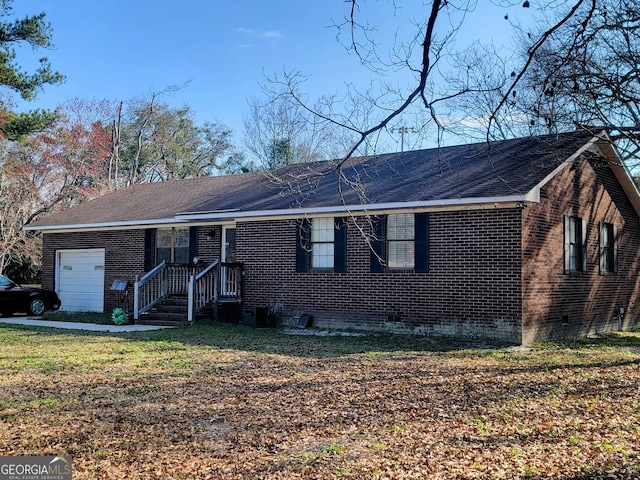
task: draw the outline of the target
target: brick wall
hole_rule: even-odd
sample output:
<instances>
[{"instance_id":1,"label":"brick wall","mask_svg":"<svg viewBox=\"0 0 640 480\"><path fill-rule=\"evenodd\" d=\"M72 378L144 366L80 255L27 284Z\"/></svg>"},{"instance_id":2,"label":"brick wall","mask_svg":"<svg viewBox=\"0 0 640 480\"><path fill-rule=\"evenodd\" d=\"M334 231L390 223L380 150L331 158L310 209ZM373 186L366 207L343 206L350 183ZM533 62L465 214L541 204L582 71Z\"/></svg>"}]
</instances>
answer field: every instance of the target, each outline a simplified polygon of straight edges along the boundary
<instances>
[{"instance_id":1,"label":"brick wall","mask_svg":"<svg viewBox=\"0 0 640 480\"><path fill-rule=\"evenodd\" d=\"M125 230L98 232L48 233L43 236L43 267L42 280L43 288L55 289L55 255L58 250L86 249L105 248L105 280L104 287L105 311L109 311L117 306L116 294L109 289L115 279L128 279L132 286L136 276L144 274L144 230ZM133 306L133 294L132 287L129 287L129 305Z\"/></svg>"},{"instance_id":2,"label":"brick wall","mask_svg":"<svg viewBox=\"0 0 640 480\"><path fill-rule=\"evenodd\" d=\"M206 226L198 227L198 256L201 263L207 265L220 258L221 253L221 235L222 229L220 225L210 227ZM206 238L209 235L211 239Z\"/></svg>"},{"instance_id":3,"label":"brick wall","mask_svg":"<svg viewBox=\"0 0 640 480\"><path fill-rule=\"evenodd\" d=\"M529 205L524 211L523 228L523 343L572 336L584 335L639 326L639 306L636 300L640 287L640 225L637 215L608 164L600 158L580 159L573 169L567 168L544 186L541 203ZM565 214L587 219L587 272L564 273L563 220ZM615 224L618 230L618 273L599 274L599 225L600 221ZM619 317L619 308L625 308L625 316Z\"/></svg>"},{"instance_id":4,"label":"brick wall","mask_svg":"<svg viewBox=\"0 0 640 480\"><path fill-rule=\"evenodd\" d=\"M347 237L347 273L318 270L301 273L295 271L296 224L292 221L241 222L237 224L237 256L246 268L244 293L245 305L255 307L267 307L274 302L283 306L286 316L295 317L301 313L312 313L314 325L324 327L391 330L395 331L493 338L519 343L521 330L520 268L521 210L516 208L430 213L430 272L417 274L411 271L388 271L384 273L370 273L369 247L353 221L358 221L363 229L368 230L368 224L362 218L349 221Z\"/></svg>"},{"instance_id":5,"label":"brick wall","mask_svg":"<svg viewBox=\"0 0 640 480\"><path fill-rule=\"evenodd\" d=\"M640 224L638 217L608 165L597 159L579 161L572 170L567 168L544 186L540 203L521 208L431 212L429 224L429 273L389 270L383 273L370 273L370 249L360 230L369 231L369 226L363 217L350 218L347 229L347 273L337 273L330 270L313 270L302 273L296 272L297 225L294 220L241 221L237 222L237 260L245 264L244 301L247 308L281 305L286 319L292 321L302 313L312 314L314 326L491 338L520 343L640 326L640 304L636 301L640 288ZM54 288L55 251L60 249L105 248L105 310L115 307L116 296L109 289L114 279L125 278L131 281L144 272L144 228L105 232L85 232L44 235L43 260L43 287ZM565 274L563 266L563 219L566 214L587 219L587 272ZM599 275L599 221L616 224L618 231L618 273ZM198 232L198 256L206 264L220 258L221 226L202 226ZM619 308L624 308L625 315L618 316ZM206 238L211 231L213 240Z\"/></svg>"},{"instance_id":6,"label":"brick wall","mask_svg":"<svg viewBox=\"0 0 640 480\"><path fill-rule=\"evenodd\" d=\"M128 294L129 308L133 308L133 284L137 276L145 274L145 229L131 229L96 232L81 232L45 234L43 238L43 264L42 283L44 288L55 289L55 259L56 251L63 250L105 248L105 312L117 307L117 298L115 293L109 289L115 279L127 279L130 283ZM198 227L198 254L201 264L208 264L220 258L221 242L221 226ZM208 234L212 235L212 240L207 239Z\"/></svg>"}]
</instances>

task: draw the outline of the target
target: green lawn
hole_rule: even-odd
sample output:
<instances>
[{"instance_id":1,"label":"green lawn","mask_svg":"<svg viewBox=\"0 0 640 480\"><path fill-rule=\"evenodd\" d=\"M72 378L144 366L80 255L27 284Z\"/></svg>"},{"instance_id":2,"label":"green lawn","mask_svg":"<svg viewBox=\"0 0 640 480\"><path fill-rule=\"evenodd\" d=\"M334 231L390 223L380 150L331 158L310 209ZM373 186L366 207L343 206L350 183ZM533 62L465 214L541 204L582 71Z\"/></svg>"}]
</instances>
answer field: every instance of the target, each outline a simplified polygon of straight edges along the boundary
<instances>
[{"instance_id":1,"label":"green lawn","mask_svg":"<svg viewBox=\"0 0 640 480\"><path fill-rule=\"evenodd\" d=\"M541 345L528 349L499 346L476 348L471 344L431 340L427 338L386 335L356 337L287 335L282 331L221 324L201 324L190 328L126 334L97 334L62 330L0 326L0 455L69 455L73 457L74 479L277 479L386 478L411 479L540 478L571 479L640 478L640 332Z\"/></svg>"}]
</instances>

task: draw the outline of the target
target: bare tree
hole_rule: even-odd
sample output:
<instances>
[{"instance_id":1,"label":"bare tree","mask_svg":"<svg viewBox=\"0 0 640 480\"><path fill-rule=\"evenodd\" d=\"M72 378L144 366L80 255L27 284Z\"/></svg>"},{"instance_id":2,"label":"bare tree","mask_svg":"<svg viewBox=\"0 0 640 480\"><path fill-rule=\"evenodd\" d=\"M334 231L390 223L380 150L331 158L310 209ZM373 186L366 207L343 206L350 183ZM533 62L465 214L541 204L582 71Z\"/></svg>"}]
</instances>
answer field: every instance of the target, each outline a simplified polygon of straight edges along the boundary
<instances>
[{"instance_id":1,"label":"bare tree","mask_svg":"<svg viewBox=\"0 0 640 480\"><path fill-rule=\"evenodd\" d=\"M593 127L607 127L613 140L624 159L634 163L640 148L640 69L640 0L590 0L572 11L573 15L548 37L546 42L531 57L530 68L523 77L523 101L519 103L531 124L550 132Z\"/></svg>"},{"instance_id":2,"label":"bare tree","mask_svg":"<svg viewBox=\"0 0 640 480\"><path fill-rule=\"evenodd\" d=\"M298 73L286 74L280 82L291 97L320 118L332 122L350 132L356 139L344 158L350 157L387 128L393 126L403 115L428 112L429 120L439 129L445 127L436 113L436 104L461 92L448 93L436 98L437 87L432 81L437 65L447 53L449 42L456 34L462 20L454 20L454 27L442 35L436 35L436 22L452 9L469 10L473 2L464 2L460 5L454 5L450 2L434 0L426 11L424 20L416 23L414 32L407 38L392 46L387 46L387 53L383 54L374 37L374 30L358 17L366 2L362 0L351 0L344 3L350 7L343 20L334 24L339 38L350 52L376 76L402 71L409 72L412 85L407 88L401 88L386 82L363 91L351 86L347 96L350 106L359 105L359 110L348 109L338 113L333 109L321 110L307 106L300 91L302 78ZM401 12L394 1L395 13ZM360 113L367 108L366 115ZM363 123L356 122L363 119Z\"/></svg>"},{"instance_id":3,"label":"bare tree","mask_svg":"<svg viewBox=\"0 0 640 480\"><path fill-rule=\"evenodd\" d=\"M121 132L122 120L123 102L121 101L118 106L116 115L111 124L111 131L112 151L109 159L108 176L108 180L110 185L114 190L118 187L121 161L120 155L121 143Z\"/></svg>"},{"instance_id":4,"label":"bare tree","mask_svg":"<svg viewBox=\"0 0 640 480\"><path fill-rule=\"evenodd\" d=\"M249 112L244 118L244 144L253 159L254 168L261 170L273 170L290 164L308 162L345 155L347 141L343 138L341 130L333 123L313 114L285 92L268 92L265 100L252 99L249 103Z\"/></svg>"},{"instance_id":5,"label":"bare tree","mask_svg":"<svg viewBox=\"0 0 640 480\"><path fill-rule=\"evenodd\" d=\"M556 117L551 123L558 124L558 111L563 111L563 128L575 129L577 125L597 123L611 125L611 109L599 102L595 107L596 116L577 115L579 104L589 110L594 93L601 98L616 96L622 103L635 77L632 66L637 64L633 49L638 50L634 38L637 32L638 0L625 0L612 9L613 0L576 0L529 2L503 0L490 3L501 6L507 14L495 21L508 21L508 9L531 9L548 15L536 23L543 28L534 30L535 25L518 26L522 39L522 55L518 57L501 47L461 43L462 34L469 36L467 19L483 6L472 0L449 1L439 0L424 3L424 17L416 19L403 17L403 2L399 0L383 5L362 0L349 0L343 3L349 9L342 20L334 23L340 41L370 72L378 87L361 91L350 85L342 109L320 108L305 101L303 75L294 71L272 81L309 112L321 119L339 126L356 137L344 159L376 144L378 137L389 128L404 124L406 119L420 118L420 129L432 137L431 145L458 135L479 137L481 132L487 141L550 129L546 117ZM390 46L377 43L375 29L366 22L366 8L391 8L399 22L412 26L413 30L403 37L398 30ZM582 96L560 101L558 96L560 82L568 91L576 85ZM625 132L636 115L635 106L617 109L615 114L628 120ZM621 62L628 67L625 72L613 71ZM365 109L367 113L364 123L355 121L364 118L358 113ZM580 62L580 76L571 75ZM613 42L612 32L616 27L620 33ZM532 99L538 96L538 106L534 107ZM610 71L601 71L606 64Z\"/></svg>"}]
</instances>

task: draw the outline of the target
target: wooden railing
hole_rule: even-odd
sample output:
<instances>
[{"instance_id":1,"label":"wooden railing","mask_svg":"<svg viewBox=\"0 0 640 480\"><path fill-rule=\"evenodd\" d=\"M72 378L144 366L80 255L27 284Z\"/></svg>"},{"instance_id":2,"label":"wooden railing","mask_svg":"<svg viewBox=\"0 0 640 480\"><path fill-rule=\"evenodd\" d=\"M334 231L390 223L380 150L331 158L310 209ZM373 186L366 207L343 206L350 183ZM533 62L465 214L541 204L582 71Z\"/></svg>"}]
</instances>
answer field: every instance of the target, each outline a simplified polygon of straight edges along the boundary
<instances>
[{"instance_id":1,"label":"wooden railing","mask_svg":"<svg viewBox=\"0 0 640 480\"><path fill-rule=\"evenodd\" d=\"M241 302L242 296L242 280L243 264L226 262L220 263L216 261L197 275L192 276L189 282L188 307L188 321L192 324L195 320L195 315L200 312L207 306L220 300Z\"/></svg>"},{"instance_id":2,"label":"wooden railing","mask_svg":"<svg viewBox=\"0 0 640 480\"><path fill-rule=\"evenodd\" d=\"M167 289L168 295L188 295L188 287L190 278L202 272L205 267L201 265L168 264L167 280L168 284Z\"/></svg>"},{"instance_id":3,"label":"wooden railing","mask_svg":"<svg viewBox=\"0 0 640 480\"><path fill-rule=\"evenodd\" d=\"M134 283L134 319L138 319L140 315L145 313L155 305L162 301L167 295L187 295L187 290L190 277L200 272L203 267L194 265L188 265L168 264L164 261Z\"/></svg>"},{"instance_id":4,"label":"wooden railing","mask_svg":"<svg viewBox=\"0 0 640 480\"><path fill-rule=\"evenodd\" d=\"M168 264L164 261L134 283L134 319L139 319L140 315L145 313L169 295L188 295L188 321L193 323L196 314L200 312L207 306L219 300L234 301L242 301L242 281L243 263L222 263L216 261L206 267L195 265L188 265Z\"/></svg>"},{"instance_id":5,"label":"wooden railing","mask_svg":"<svg viewBox=\"0 0 640 480\"><path fill-rule=\"evenodd\" d=\"M230 300L242 301L242 289L243 263L235 263L225 262L221 264L220 280L221 284L220 293L220 298Z\"/></svg>"},{"instance_id":6,"label":"wooden railing","mask_svg":"<svg viewBox=\"0 0 640 480\"><path fill-rule=\"evenodd\" d=\"M218 298L218 284L219 262L215 261L201 272L196 275L191 276L188 283L188 321L192 324L195 320L195 315L212 302Z\"/></svg>"},{"instance_id":7,"label":"wooden railing","mask_svg":"<svg viewBox=\"0 0 640 480\"><path fill-rule=\"evenodd\" d=\"M139 319L139 316L147 311L162 300L168 294L167 265L164 261L135 282L134 287L134 320Z\"/></svg>"}]
</instances>

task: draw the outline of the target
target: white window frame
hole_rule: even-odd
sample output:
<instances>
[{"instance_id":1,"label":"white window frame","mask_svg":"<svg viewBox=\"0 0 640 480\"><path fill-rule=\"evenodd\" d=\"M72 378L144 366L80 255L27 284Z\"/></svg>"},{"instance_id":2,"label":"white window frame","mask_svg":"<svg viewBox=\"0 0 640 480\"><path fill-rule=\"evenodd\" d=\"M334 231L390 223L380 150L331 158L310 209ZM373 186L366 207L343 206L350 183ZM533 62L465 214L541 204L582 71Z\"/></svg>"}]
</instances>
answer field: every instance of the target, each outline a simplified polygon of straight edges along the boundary
<instances>
[{"instance_id":1,"label":"white window frame","mask_svg":"<svg viewBox=\"0 0 640 480\"><path fill-rule=\"evenodd\" d=\"M614 223L600 222L599 227L599 268L600 274L611 273L617 273L617 229Z\"/></svg>"},{"instance_id":2,"label":"white window frame","mask_svg":"<svg viewBox=\"0 0 640 480\"><path fill-rule=\"evenodd\" d=\"M387 242L387 267L391 269L413 269L415 266L415 215L412 213L399 213L397 214L389 214L387 217L386 238Z\"/></svg>"},{"instance_id":3,"label":"white window frame","mask_svg":"<svg viewBox=\"0 0 640 480\"><path fill-rule=\"evenodd\" d=\"M317 217L311 219L311 267L315 269L329 269L334 268L335 242L335 221L333 217Z\"/></svg>"},{"instance_id":4,"label":"white window frame","mask_svg":"<svg viewBox=\"0 0 640 480\"><path fill-rule=\"evenodd\" d=\"M569 274L573 272L587 273L587 225L586 220L580 217L576 216L565 215L564 220L564 270L565 274Z\"/></svg>"}]
</instances>

